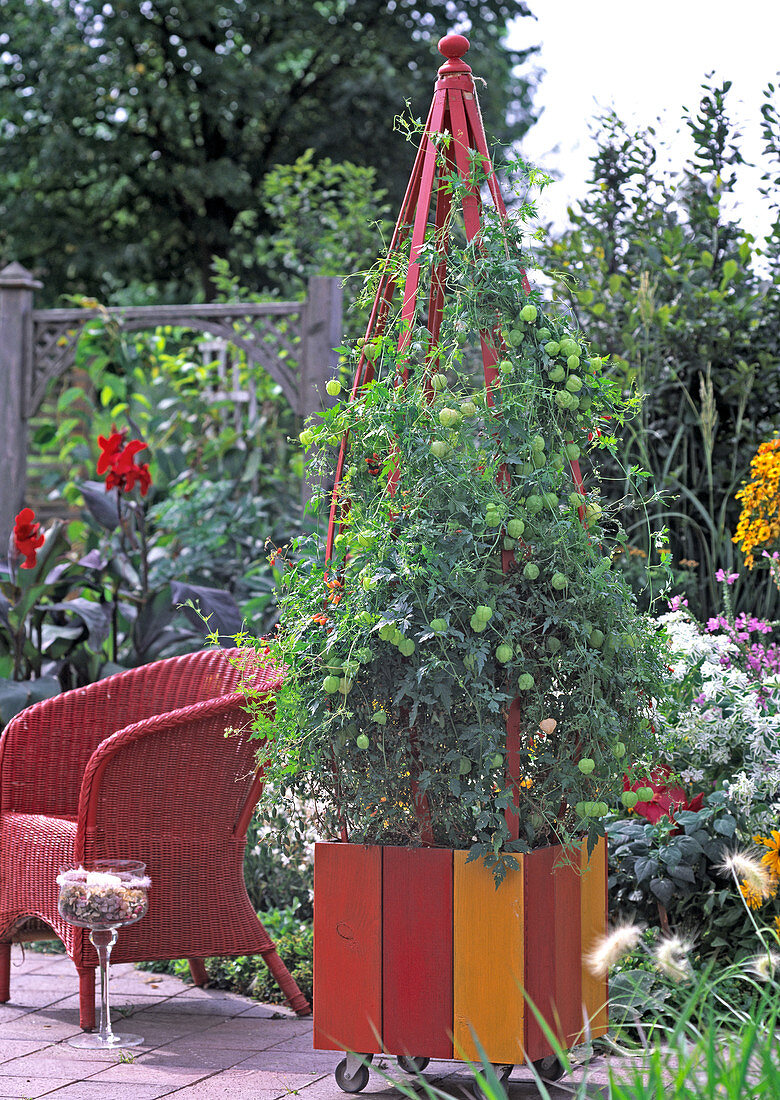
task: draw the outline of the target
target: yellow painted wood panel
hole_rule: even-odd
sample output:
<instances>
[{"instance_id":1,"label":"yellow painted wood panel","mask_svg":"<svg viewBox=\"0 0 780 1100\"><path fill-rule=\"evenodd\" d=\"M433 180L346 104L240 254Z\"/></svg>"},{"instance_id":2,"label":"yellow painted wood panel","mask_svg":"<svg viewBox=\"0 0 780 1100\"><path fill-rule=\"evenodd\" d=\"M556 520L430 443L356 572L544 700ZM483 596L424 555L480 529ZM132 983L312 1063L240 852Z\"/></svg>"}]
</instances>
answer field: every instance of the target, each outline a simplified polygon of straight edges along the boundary
<instances>
[{"instance_id":1,"label":"yellow painted wood panel","mask_svg":"<svg viewBox=\"0 0 780 1100\"><path fill-rule=\"evenodd\" d=\"M607 862L606 839L602 836L588 861L587 842L583 841L581 851L581 938L583 959L596 942L607 933ZM606 1034L608 1027L608 987L606 978L596 978L583 963L582 970L582 993L585 1012L590 1020L591 1037L595 1038Z\"/></svg>"},{"instance_id":2,"label":"yellow painted wood panel","mask_svg":"<svg viewBox=\"0 0 780 1100\"><path fill-rule=\"evenodd\" d=\"M523 994L524 970L523 857L517 857L521 867L509 873L497 890L494 878L481 859L466 863L468 852L457 850L454 855L453 926L454 1006L454 1057L480 1062L474 1036L479 1040L489 1060L498 1063L522 1063L523 1057L525 999Z\"/></svg>"}]
</instances>

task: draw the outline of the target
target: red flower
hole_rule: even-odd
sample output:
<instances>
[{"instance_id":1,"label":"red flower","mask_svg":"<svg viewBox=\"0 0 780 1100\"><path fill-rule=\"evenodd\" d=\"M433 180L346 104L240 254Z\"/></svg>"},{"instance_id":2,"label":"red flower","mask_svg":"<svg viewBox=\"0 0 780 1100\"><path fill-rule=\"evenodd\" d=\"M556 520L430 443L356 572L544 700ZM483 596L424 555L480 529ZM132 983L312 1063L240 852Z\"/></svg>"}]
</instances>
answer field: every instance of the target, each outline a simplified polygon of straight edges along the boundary
<instances>
[{"instance_id":1,"label":"red flower","mask_svg":"<svg viewBox=\"0 0 780 1100\"><path fill-rule=\"evenodd\" d=\"M98 443L102 452L97 463L97 473L100 475L104 474L112 465L114 460L118 456L124 442L126 431L119 432L113 429L108 439L102 436L98 436Z\"/></svg>"},{"instance_id":2,"label":"red flower","mask_svg":"<svg viewBox=\"0 0 780 1100\"><path fill-rule=\"evenodd\" d=\"M639 787L648 786L654 791L651 801L637 803L632 811L644 817L654 825L665 815L671 822L675 822L674 813L682 811L696 811L702 808L704 795L702 791L689 801L684 790L680 787L671 787L667 785L668 769L660 768L649 777L630 783L627 776L622 777L624 790L637 791Z\"/></svg>"},{"instance_id":3,"label":"red flower","mask_svg":"<svg viewBox=\"0 0 780 1100\"><path fill-rule=\"evenodd\" d=\"M40 523L35 522L35 515L32 509L28 507L22 510L16 517L13 532L13 540L16 551L25 557L25 561L21 564L21 568L29 569L34 567L37 563L37 556L36 551L44 544L44 537L40 532Z\"/></svg>"},{"instance_id":4,"label":"red flower","mask_svg":"<svg viewBox=\"0 0 780 1100\"><path fill-rule=\"evenodd\" d=\"M137 464L133 458L138 452L148 447L144 442L138 439L130 440L125 446L126 429L120 432L113 431L107 440L103 435L97 439L102 452L97 464L97 474L106 473L106 491L116 488L123 492L131 492L137 482L144 497L152 482L148 464Z\"/></svg>"}]
</instances>

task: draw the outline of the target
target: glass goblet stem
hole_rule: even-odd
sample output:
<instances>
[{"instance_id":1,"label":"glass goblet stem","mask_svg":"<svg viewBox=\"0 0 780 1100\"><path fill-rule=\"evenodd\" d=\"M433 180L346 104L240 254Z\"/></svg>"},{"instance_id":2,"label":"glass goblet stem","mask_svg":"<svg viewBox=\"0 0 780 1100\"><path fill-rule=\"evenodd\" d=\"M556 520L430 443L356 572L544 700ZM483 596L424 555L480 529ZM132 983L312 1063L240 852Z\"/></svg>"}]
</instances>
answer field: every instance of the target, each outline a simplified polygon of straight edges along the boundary
<instances>
[{"instance_id":1,"label":"glass goblet stem","mask_svg":"<svg viewBox=\"0 0 780 1100\"><path fill-rule=\"evenodd\" d=\"M101 988L100 1025L99 1034L100 1039L108 1043L116 1042L111 1026L109 991L109 968L111 951L117 939L117 932L115 928L103 930L93 930L90 934L90 941L95 948L98 955L100 968Z\"/></svg>"}]
</instances>

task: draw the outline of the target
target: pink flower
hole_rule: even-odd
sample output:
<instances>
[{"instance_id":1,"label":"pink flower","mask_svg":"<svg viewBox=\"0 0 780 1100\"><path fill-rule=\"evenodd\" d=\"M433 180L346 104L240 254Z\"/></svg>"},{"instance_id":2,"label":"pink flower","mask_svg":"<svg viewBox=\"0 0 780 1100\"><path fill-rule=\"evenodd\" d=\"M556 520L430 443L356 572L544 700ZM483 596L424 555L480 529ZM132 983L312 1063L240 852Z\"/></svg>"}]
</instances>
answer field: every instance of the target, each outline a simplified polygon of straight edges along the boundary
<instances>
[{"instance_id":1,"label":"pink flower","mask_svg":"<svg viewBox=\"0 0 780 1100\"><path fill-rule=\"evenodd\" d=\"M739 573L732 573L727 575L723 569L718 569L714 578L721 583L725 582L726 584L731 585L739 578Z\"/></svg>"}]
</instances>

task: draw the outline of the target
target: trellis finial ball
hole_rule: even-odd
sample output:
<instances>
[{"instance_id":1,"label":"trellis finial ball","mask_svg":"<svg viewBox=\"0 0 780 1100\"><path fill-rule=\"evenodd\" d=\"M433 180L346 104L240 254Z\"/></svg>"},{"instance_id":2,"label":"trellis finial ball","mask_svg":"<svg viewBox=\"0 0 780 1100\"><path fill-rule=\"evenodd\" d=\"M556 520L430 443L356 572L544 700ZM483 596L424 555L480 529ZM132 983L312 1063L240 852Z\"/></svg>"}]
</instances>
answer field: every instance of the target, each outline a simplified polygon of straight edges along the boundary
<instances>
[{"instance_id":1,"label":"trellis finial ball","mask_svg":"<svg viewBox=\"0 0 780 1100\"><path fill-rule=\"evenodd\" d=\"M465 36L457 34L449 34L438 41L438 49L441 54L449 59L460 58L468 51L470 45L469 41Z\"/></svg>"}]
</instances>

